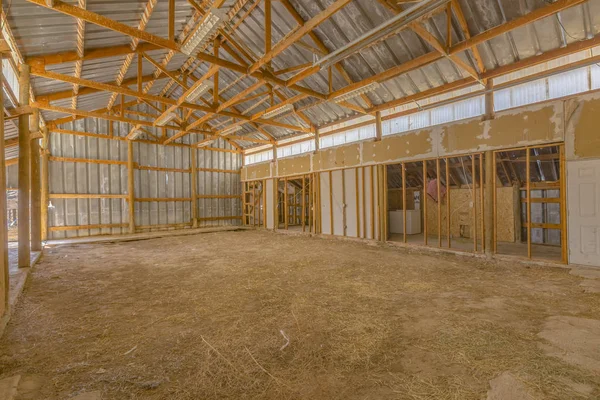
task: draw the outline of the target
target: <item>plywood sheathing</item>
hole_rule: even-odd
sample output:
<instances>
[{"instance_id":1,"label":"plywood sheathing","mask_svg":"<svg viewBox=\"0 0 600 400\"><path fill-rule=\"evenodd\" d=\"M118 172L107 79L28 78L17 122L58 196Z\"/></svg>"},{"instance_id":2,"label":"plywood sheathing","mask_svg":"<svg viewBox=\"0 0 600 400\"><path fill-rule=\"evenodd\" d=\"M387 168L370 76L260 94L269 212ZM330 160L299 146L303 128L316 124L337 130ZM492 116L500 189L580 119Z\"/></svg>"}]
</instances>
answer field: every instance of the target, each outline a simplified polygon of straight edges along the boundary
<instances>
[{"instance_id":1,"label":"plywood sheathing","mask_svg":"<svg viewBox=\"0 0 600 400\"><path fill-rule=\"evenodd\" d=\"M437 153L437 149L435 145L442 129L438 126L437 128L415 131L387 137L380 141L372 141L363 143L362 159L364 164L379 163L384 163L402 160L404 161L418 159L435 157Z\"/></svg>"},{"instance_id":2,"label":"plywood sheathing","mask_svg":"<svg viewBox=\"0 0 600 400\"><path fill-rule=\"evenodd\" d=\"M554 102L547 104L527 107L516 112L512 111L497 114L495 119L486 121L470 120L463 123L451 124L444 127L441 137L440 156L506 148L541 144L560 141L564 140L564 115L562 102Z\"/></svg>"},{"instance_id":3,"label":"plywood sheathing","mask_svg":"<svg viewBox=\"0 0 600 400\"><path fill-rule=\"evenodd\" d=\"M246 180L250 180L263 179L268 178L272 176L271 170L273 163L269 162L267 163L263 163L251 165L243 168L246 173L241 175L244 179L244 176Z\"/></svg>"},{"instance_id":4,"label":"plywood sheathing","mask_svg":"<svg viewBox=\"0 0 600 400\"><path fill-rule=\"evenodd\" d=\"M468 188L452 188L450 191L451 213L451 237L456 238L462 237L469 238L473 238L474 232L473 214L471 205L472 201L472 190ZM515 238L515 219L513 203L513 187L500 187L497 192L497 212L498 218L497 233L499 242L514 242ZM438 210L437 203L427 195L428 206L427 221L429 235L437 235L438 231L437 226ZM444 197L442 200L441 215L442 219L442 236L447 238L447 212L445 207L447 199ZM480 225L482 207L479 196L476 196L477 224ZM477 229L477 237L480 242L481 239L481 230ZM466 228L461 233L461 225Z\"/></svg>"},{"instance_id":5,"label":"plywood sheathing","mask_svg":"<svg viewBox=\"0 0 600 400\"><path fill-rule=\"evenodd\" d=\"M352 167L361 165L361 147L365 144L361 143L354 143L352 144L324 149L317 152L316 151L313 157L313 167L315 171L319 171Z\"/></svg>"},{"instance_id":6,"label":"plywood sheathing","mask_svg":"<svg viewBox=\"0 0 600 400\"><path fill-rule=\"evenodd\" d=\"M311 154L306 154L297 157L293 157L281 159L277 161L277 176L289 176L302 175L311 172Z\"/></svg>"},{"instance_id":7,"label":"plywood sheathing","mask_svg":"<svg viewBox=\"0 0 600 400\"><path fill-rule=\"evenodd\" d=\"M577 159L595 158L600 157L600 136L598 133L598 128L600 121L600 94L596 93L592 95L570 99L565 102L566 128L566 158L572 160Z\"/></svg>"}]
</instances>

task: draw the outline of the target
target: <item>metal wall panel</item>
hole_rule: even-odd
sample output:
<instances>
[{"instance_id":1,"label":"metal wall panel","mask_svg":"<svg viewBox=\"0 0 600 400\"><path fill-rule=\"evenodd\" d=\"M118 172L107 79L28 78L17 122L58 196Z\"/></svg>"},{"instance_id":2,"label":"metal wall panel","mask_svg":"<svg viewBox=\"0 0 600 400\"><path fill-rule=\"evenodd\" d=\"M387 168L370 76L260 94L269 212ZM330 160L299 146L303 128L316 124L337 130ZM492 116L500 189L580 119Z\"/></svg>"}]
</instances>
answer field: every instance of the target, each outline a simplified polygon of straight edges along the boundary
<instances>
[{"instance_id":1,"label":"metal wall panel","mask_svg":"<svg viewBox=\"0 0 600 400\"><path fill-rule=\"evenodd\" d=\"M190 170L186 172L136 169L134 173L135 198L191 198L191 151L188 147L165 146L139 142L134 142L134 162L140 166ZM239 171L236 173L198 171L198 195L236 195L238 198L214 199L197 199L199 226L241 224L241 219L202 220L202 218L241 216L241 183L240 179L241 155L233 152L221 152L199 149L197 160L197 168ZM77 162L49 161L49 194L127 194L127 166ZM48 212L49 227L54 227L75 225L124 224L128 222L128 202L124 199L51 199ZM50 133L50 151L52 156L104 160L127 161L127 141L66 134ZM149 201L135 203L135 226L160 228L165 225L191 223L191 201ZM103 228L83 230L49 231L49 240L81 236L128 233L128 228ZM108 134L108 120L84 119L61 125L63 129L99 134ZM130 131L130 125L123 123L114 123L113 135L124 137ZM230 144L220 141L211 146L231 150ZM183 141L190 143L201 140L190 134Z\"/></svg>"}]
</instances>

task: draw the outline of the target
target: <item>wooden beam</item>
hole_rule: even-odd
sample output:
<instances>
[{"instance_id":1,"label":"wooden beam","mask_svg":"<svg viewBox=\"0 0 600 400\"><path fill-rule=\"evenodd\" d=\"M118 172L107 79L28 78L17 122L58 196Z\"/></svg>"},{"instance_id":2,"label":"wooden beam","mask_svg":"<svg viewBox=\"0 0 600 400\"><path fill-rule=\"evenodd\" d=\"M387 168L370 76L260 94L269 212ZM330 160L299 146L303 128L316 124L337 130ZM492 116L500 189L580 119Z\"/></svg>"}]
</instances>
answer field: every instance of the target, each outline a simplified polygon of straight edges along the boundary
<instances>
[{"instance_id":1,"label":"wooden beam","mask_svg":"<svg viewBox=\"0 0 600 400\"><path fill-rule=\"evenodd\" d=\"M19 268L26 267L30 267L30 197L30 140L29 115L21 115L19 118L19 148L18 171L18 220L22 222L18 224L18 264ZM24 63L19 66L19 102L20 106L27 106L29 102L30 76L30 67Z\"/></svg>"},{"instance_id":2,"label":"wooden beam","mask_svg":"<svg viewBox=\"0 0 600 400\"><path fill-rule=\"evenodd\" d=\"M116 32L153 44L165 49L179 51L179 47L174 41L165 39L142 30L137 29L104 16L69 4L59 0L54 0L54 6L49 8L44 0L25 0L44 7L85 21Z\"/></svg>"}]
</instances>

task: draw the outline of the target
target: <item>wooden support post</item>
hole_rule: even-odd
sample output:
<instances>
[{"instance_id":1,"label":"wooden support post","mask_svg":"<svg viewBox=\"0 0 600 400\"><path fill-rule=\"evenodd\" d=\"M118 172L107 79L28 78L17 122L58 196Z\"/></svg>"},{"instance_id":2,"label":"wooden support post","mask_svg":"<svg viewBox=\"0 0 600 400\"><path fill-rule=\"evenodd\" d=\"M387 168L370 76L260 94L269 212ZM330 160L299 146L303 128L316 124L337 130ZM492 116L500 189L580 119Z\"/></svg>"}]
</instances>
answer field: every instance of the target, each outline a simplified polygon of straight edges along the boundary
<instances>
[{"instance_id":1,"label":"wooden support post","mask_svg":"<svg viewBox=\"0 0 600 400\"><path fill-rule=\"evenodd\" d=\"M446 157L445 161L446 165L445 166L445 173L446 191L447 189L446 196L446 210L447 224L446 222L447 230L447 244L448 248L451 248L451 208L450 189L451 191L450 184L450 176L449 169L450 159Z\"/></svg>"},{"instance_id":2,"label":"wooden support post","mask_svg":"<svg viewBox=\"0 0 600 400\"><path fill-rule=\"evenodd\" d=\"M256 191L256 181L252 181L254 182L251 182L252 188L252 204L251 202L252 210L252 226L256 226L257 225L256 221L257 217L256 206L257 202Z\"/></svg>"},{"instance_id":3,"label":"wooden support post","mask_svg":"<svg viewBox=\"0 0 600 400\"><path fill-rule=\"evenodd\" d=\"M30 143L30 153L31 189L30 193L31 215L31 251L42 251L41 215L41 209L42 205L41 201L40 150L39 139L33 139ZM39 131L39 110L34 109L31 120L30 132L37 134Z\"/></svg>"},{"instance_id":4,"label":"wooden support post","mask_svg":"<svg viewBox=\"0 0 600 400\"><path fill-rule=\"evenodd\" d=\"M320 133L318 128L316 128L315 131L315 152L319 151L320 149Z\"/></svg>"},{"instance_id":5,"label":"wooden support post","mask_svg":"<svg viewBox=\"0 0 600 400\"><path fill-rule=\"evenodd\" d=\"M489 206L490 194L492 199L491 216L487 215L488 221L491 217L492 229L491 247L488 247L487 257L491 258L492 253L497 253L497 215L496 211L497 207L497 200L496 179L497 173L496 152L488 151L486 154L486 200ZM489 164L492 164L491 169ZM521 215L519 210L519 216Z\"/></svg>"},{"instance_id":6,"label":"wooden support post","mask_svg":"<svg viewBox=\"0 0 600 400\"><path fill-rule=\"evenodd\" d=\"M30 199L30 140L29 115L25 114L19 116L19 158L18 185L19 189L18 198L18 267L30 267L30 207L29 203ZM26 63L19 66L19 103L21 107L29 106L30 68Z\"/></svg>"},{"instance_id":7,"label":"wooden support post","mask_svg":"<svg viewBox=\"0 0 600 400\"><path fill-rule=\"evenodd\" d=\"M328 171L329 183L329 194L330 214L330 234L334 236L334 223L333 198L332 171Z\"/></svg>"},{"instance_id":8,"label":"wooden support post","mask_svg":"<svg viewBox=\"0 0 600 400\"><path fill-rule=\"evenodd\" d=\"M288 181L286 177L284 180L284 214L283 212L284 220L284 229L287 230L288 228L288 220L289 216L288 203Z\"/></svg>"},{"instance_id":9,"label":"wooden support post","mask_svg":"<svg viewBox=\"0 0 600 400\"><path fill-rule=\"evenodd\" d=\"M191 195L192 199L191 204L191 213L192 227L197 229L198 222L197 207L198 209L197 200L197 147L190 147L190 164L191 177L190 175L191 183Z\"/></svg>"},{"instance_id":10,"label":"wooden support post","mask_svg":"<svg viewBox=\"0 0 600 400\"><path fill-rule=\"evenodd\" d=\"M442 227L441 218L441 193L440 170L440 160L438 157L436 160L436 170L437 192L437 203L438 213L437 217L438 233L438 247L442 247L442 242L441 231Z\"/></svg>"},{"instance_id":11,"label":"wooden support post","mask_svg":"<svg viewBox=\"0 0 600 400\"><path fill-rule=\"evenodd\" d=\"M302 199L301 203L302 207L301 215L302 221L301 223L302 227L302 232L305 232L305 224L306 210L306 206L305 202L306 202L305 184L306 186L305 177L303 174L302 179L302 188L301 193Z\"/></svg>"},{"instance_id":12,"label":"wooden support post","mask_svg":"<svg viewBox=\"0 0 600 400\"><path fill-rule=\"evenodd\" d=\"M128 218L129 222L129 232L133 234L135 231L135 199L134 170L134 155L133 142L128 140L128 158L127 163L128 171L128 194L129 214Z\"/></svg>"},{"instance_id":13,"label":"wooden support post","mask_svg":"<svg viewBox=\"0 0 600 400\"><path fill-rule=\"evenodd\" d=\"M0 298L2 302L0 309L0 316L2 316L8 311L9 305L9 275L8 252L7 210L6 187L6 173L5 150L4 117L4 112L0 112L0 191L3 195L0 198L0 264L2 268L0 275ZM0 77L3 76L3 54L0 52ZM0 90L0 104L4 104L4 90ZM0 7L3 1L0 0Z\"/></svg>"},{"instance_id":14,"label":"wooden support post","mask_svg":"<svg viewBox=\"0 0 600 400\"><path fill-rule=\"evenodd\" d=\"M477 252L478 248L477 235L477 192L476 184L477 180L476 169L475 154L472 154L471 157L472 183L472 195L473 207L472 211L473 225L473 231L474 252Z\"/></svg>"},{"instance_id":15,"label":"wooden support post","mask_svg":"<svg viewBox=\"0 0 600 400\"><path fill-rule=\"evenodd\" d=\"M406 184L406 168L405 163L401 163L402 175L402 187L403 221L403 243L407 243L407 207Z\"/></svg>"},{"instance_id":16,"label":"wooden support post","mask_svg":"<svg viewBox=\"0 0 600 400\"><path fill-rule=\"evenodd\" d=\"M384 238L383 241L386 242L388 237L388 197L387 174L387 165L382 165L383 177L382 183L383 191L383 229Z\"/></svg>"},{"instance_id":17,"label":"wooden support post","mask_svg":"<svg viewBox=\"0 0 600 400\"><path fill-rule=\"evenodd\" d=\"M493 79L488 79L486 83L485 106L485 111L484 120L490 120L494 118L495 114L494 107L493 84Z\"/></svg>"},{"instance_id":18,"label":"wooden support post","mask_svg":"<svg viewBox=\"0 0 600 400\"><path fill-rule=\"evenodd\" d=\"M423 223L424 241L424 245L428 245L427 216L427 203L428 199L427 188L428 179L427 174L427 160L423 160L423 197L422 201L423 211Z\"/></svg>"},{"instance_id":19,"label":"wooden support post","mask_svg":"<svg viewBox=\"0 0 600 400\"><path fill-rule=\"evenodd\" d=\"M376 141L380 141L382 138L382 118L381 113L382 112L378 111L376 113Z\"/></svg>"},{"instance_id":20,"label":"wooden support post","mask_svg":"<svg viewBox=\"0 0 600 400\"><path fill-rule=\"evenodd\" d=\"M44 241L48 240L48 228L49 184L49 164L50 146L49 148L50 140L50 134L46 128L45 129L43 140L42 156L41 197L41 226L42 240Z\"/></svg>"},{"instance_id":21,"label":"wooden support post","mask_svg":"<svg viewBox=\"0 0 600 400\"><path fill-rule=\"evenodd\" d=\"M279 193L278 184L279 182L277 178L273 178L273 208L272 212L273 220L273 230L276 231L279 227L279 203L278 201L279 197Z\"/></svg>"},{"instance_id":22,"label":"wooden support post","mask_svg":"<svg viewBox=\"0 0 600 400\"><path fill-rule=\"evenodd\" d=\"M355 168L355 187L356 209L356 237L359 238L360 236L360 218L359 187L359 177L358 179L359 171L359 167Z\"/></svg>"},{"instance_id":23,"label":"wooden support post","mask_svg":"<svg viewBox=\"0 0 600 400\"><path fill-rule=\"evenodd\" d=\"M342 186L342 216L343 234L344 238L347 234L346 224L347 222L346 207L345 188L346 184L345 179L345 170L341 170Z\"/></svg>"},{"instance_id":24,"label":"wooden support post","mask_svg":"<svg viewBox=\"0 0 600 400\"><path fill-rule=\"evenodd\" d=\"M479 172L480 170L479 179L479 199L481 207L480 217L481 235L481 251L484 252L486 251L486 227L487 225L485 220L486 218L486 212L487 208L485 204L484 187L484 180L483 153L479 153Z\"/></svg>"},{"instance_id":25,"label":"wooden support post","mask_svg":"<svg viewBox=\"0 0 600 400\"><path fill-rule=\"evenodd\" d=\"M365 176L366 174L367 167L362 166L362 177L361 181L362 183L361 187L362 193L362 206L363 210L362 221L363 224L362 235L363 238L367 238L366 211L366 197L367 193L365 184L366 178Z\"/></svg>"},{"instance_id":26,"label":"wooden support post","mask_svg":"<svg viewBox=\"0 0 600 400\"><path fill-rule=\"evenodd\" d=\"M531 219L531 193L530 170L530 149L526 148L526 193L527 205L526 203L527 211L527 250L528 258L532 258L531 233L532 226Z\"/></svg>"},{"instance_id":27,"label":"wooden support post","mask_svg":"<svg viewBox=\"0 0 600 400\"><path fill-rule=\"evenodd\" d=\"M375 192L376 188L375 183L375 166L371 165L370 167L371 177L370 182L371 180L371 203L370 201L371 208L371 239L375 240L375 206L374 202L375 198Z\"/></svg>"},{"instance_id":28,"label":"wooden support post","mask_svg":"<svg viewBox=\"0 0 600 400\"><path fill-rule=\"evenodd\" d=\"M559 161L560 173L559 177L560 181L560 203L561 241L561 248L562 262L568 265L568 232L567 228L566 191L566 167L565 150L564 145L559 145L560 159Z\"/></svg>"},{"instance_id":29,"label":"wooden support post","mask_svg":"<svg viewBox=\"0 0 600 400\"><path fill-rule=\"evenodd\" d=\"M262 227L266 229L267 227L267 181L266 179L262 181L261 182L263 195L262 198L262 207L263 213L262 217L263 221Z\"/></svg>"}]
</instances>

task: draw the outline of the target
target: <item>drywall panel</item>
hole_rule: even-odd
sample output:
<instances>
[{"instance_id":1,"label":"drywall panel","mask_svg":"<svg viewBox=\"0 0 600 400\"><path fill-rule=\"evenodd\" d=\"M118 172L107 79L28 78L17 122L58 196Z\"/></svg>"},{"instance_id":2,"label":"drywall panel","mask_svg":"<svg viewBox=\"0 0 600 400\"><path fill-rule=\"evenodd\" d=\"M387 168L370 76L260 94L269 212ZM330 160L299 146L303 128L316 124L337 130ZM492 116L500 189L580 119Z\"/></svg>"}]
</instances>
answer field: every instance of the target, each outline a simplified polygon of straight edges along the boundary
<instances>
[{"instance_id":1,"label":"drywall panel","mask_svg":"<svg viewBox=\"0 0 600 400\"><path fill-rule=\"evenodd\" d=\"M306 154L301 156L278 159L277 164L277 176L281 177L284 176L290 176L301 175L309 173L311 169L311 154Z\"/></svg>"},{"instance_id":2,"label":"drywall panel","mask_svg":"<svg viewBox=\"0 0 600 400\"><path fill-rule=\"evenodd\" d=\"M450 124L444 127L441 136L441 146L439 150L439 156L472 152L539 144L561 141L564 139L564 121L563 102L558 101L549 103L498 113L493 120L480 121L479 119L472 119L466 122Z\"/></svg>"},{"instance_id":3,"label":"drywall panel","mask_svg":"<svg viewBox=\"0 0 600 400\"><path fill-rule=\"evenodd\" d=\"M274 229L274 214L275 216L274 210L275 190L275 186L274 179L265 179L266 185L265 184L266 195L266 213L267 217L266 222L266 229Z\"/></svg>"},{"instance_id":4,"label":"drywall panel","mask_svg":"<svg viewBox=\"0 0 600 400\"><path fill-rule=\"evenodd\" d=\"M441 129L440 127L431 129L410 132L386 137L380 141L376 141L364 142L362 148L362 164L383 163L406 160L436 157L436 145Z\"/></svg>"},{"instance_id":5,"label":"drywall panel","mask_svg":"<svg viewBox=\"0 0 600 400\"><path fill-rule=\"evenodd\" d=\"M587 96L579 98L570 99L565 102L565 108L567 117L566 132L566 157L571 160L579 159L596 158L600 157L600 136L598 133L598 125L600 121L600 93L593 96Z\"/></svg>"},{"instance_id":6,"label":"drywall panel","mask_svg":"<svg viewBox=\"0 0 600 400\"><path fill-rule=\"evenodd\" d=\"M316 152L313 156L313 170L318 171L343 168L361 165L361 143L353 143L351 144L323 149Z\"/></svg>"},{"instance_id":7,"label":"drywall panel","mask_svg":"<svg viewBox=\"0 0 600 400\"><path fill-rule=\"evenodd\" d=\"M333 214L333 234L335 235L344 236L344 186L345 184L343 172L342 170L330 171L331 177L331 182L332 194L331 194Z\"/></svg>"},{"instance_id":8,"label":"drywall panel","mask_svg":"<svg viewBox=\"0 0 600 400\"><path fill-rule=\"evenodd\" d=\"M270 161L268 162L260 163L251 165L244 167L245 171L244 176L246 180L252 180L268 178L272 176L271 172L272 164L274 164Z\"/></svg>"},{"instance_id":9,"label":"drywall panel","mask_svg":"<svg viewBox=\"0 0 600 400\"><path fill-rule=\"evenodd\" d=\"M321 234L332 234L331 226L331 213L330 190L330 180L328 171L320 174L320 185L321 225Z\"/></svg>"},{"instance_id":10,"label":"drywall panel","mask_svg":"<svg viewBox=\"0 0 600 400\"><path fill-rule=\"evenodd\" d=\"M358 211L358 174L357 169L351 169L342 170L344 178L345 185L345 210L346 216L345 220L346 228L346 236L353 237L358 237L357 227L360 221L357 215Z\"/></svg>"}]
</instances>

